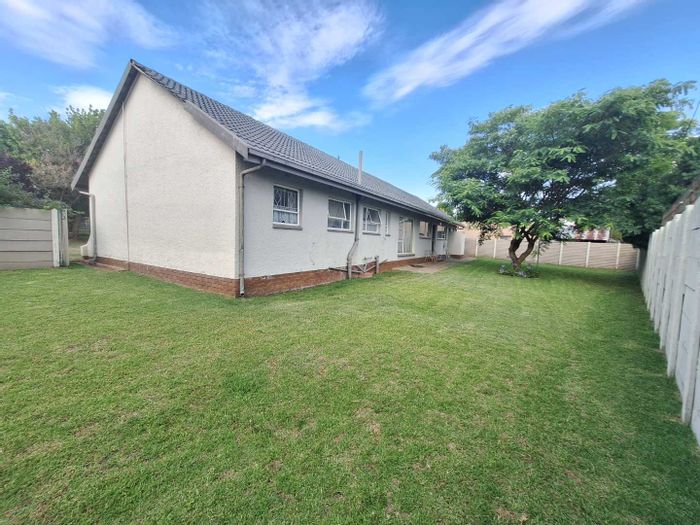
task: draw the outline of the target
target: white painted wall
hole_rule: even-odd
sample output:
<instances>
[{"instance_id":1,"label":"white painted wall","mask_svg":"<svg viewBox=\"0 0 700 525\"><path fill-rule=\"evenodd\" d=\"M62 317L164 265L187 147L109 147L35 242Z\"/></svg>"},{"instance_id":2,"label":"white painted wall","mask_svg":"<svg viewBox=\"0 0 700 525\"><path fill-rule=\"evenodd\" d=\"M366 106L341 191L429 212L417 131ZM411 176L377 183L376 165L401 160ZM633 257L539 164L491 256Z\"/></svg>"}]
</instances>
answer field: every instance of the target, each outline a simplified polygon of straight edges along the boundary
<instances>
[{"instance_id":1,"label":"white painted wall","mask_svg":"<svg viewBox=\"0 0 700 525\"><path fill-rule=\"evenodd\" d=\"M95 233L97 240L97 251L100 256L122 260L127 260L127 241L124 175L123 124L123 117L121 113L114 122L111 130L89 175L89 191L95 195Z\"/></svg>"},{"instance_id":2,"label":"white painted wall","mask_svg":"<svg viewBox=\"0 0 700 525\"><path fill-rule=\"evenodd\" d=\"M223 277L237 277L236 173L253 165L245 163L232 149L195 120L178 100L148 79L140 76L136 80L89 176L89 189L95 196L97 256ZM245 274L249 277L313 270L345 265L347 255L354 241L353 233L327 230L328 197L351 201L354 221L355 198L351 193L268 168L246 175L245 236ZM384 221L386 211L390 212L390 230L376 235L361 232L359 246L352 262L359 264L379 256L380 261L397 261L398 224L400 215L414 219L413 257L423 257L431 253L431 239L419 237L419 221L432 219L365 198L361 204L378 208ZM272 197L274 183L301 190L301 228L297 230L274 228L272 222ZM435 240L435 253L447 254L447 240Z\"/></svg>"},{"instance_id":3,"label":"white painted wall","mask_svg":"<svg viewBox=\"0 0 700 525\"><path fill-rule=\"evenodd\" d=\"M313 270L345 265L347 255L354 241L353 233L327 230L328 198L352 202L353 231L355 212L355 197L350 193L269 168L264 168L245 177L245 274L249 277ZM380 261L391 261L400 259L397 254L398 227L400 215L414 218L414 257L422 257L430 253L431 240L419 238L418 221L425 217L391 206L364 198L360 206L369 206L380 209L383 221L385 209L390 212L390 224L389 235L385 234L383 226L380 235L360 233L359 245L353 263L360 264L379 255ZM301 229L275 228L272 222L273 185L279 185L301 190ZM446 254L447 241L436 241L436 253Z\"/></svg>"},{"instance_id":4,"label":"white painted wall","mask_svg":"<svg viewBox=\"0 0 700 525\"><path fill-rule=\"evenodd\" d=\"M223 277L235 277L235 194L234 151L196 121L183 107L182 103L147 78L139 75L126 102L124 110L117 120L90 175L90 191L95 194L97 246L98 255L139 263ZM124 157L123 137L126 145Z\"/></svg>"}]
</instances>

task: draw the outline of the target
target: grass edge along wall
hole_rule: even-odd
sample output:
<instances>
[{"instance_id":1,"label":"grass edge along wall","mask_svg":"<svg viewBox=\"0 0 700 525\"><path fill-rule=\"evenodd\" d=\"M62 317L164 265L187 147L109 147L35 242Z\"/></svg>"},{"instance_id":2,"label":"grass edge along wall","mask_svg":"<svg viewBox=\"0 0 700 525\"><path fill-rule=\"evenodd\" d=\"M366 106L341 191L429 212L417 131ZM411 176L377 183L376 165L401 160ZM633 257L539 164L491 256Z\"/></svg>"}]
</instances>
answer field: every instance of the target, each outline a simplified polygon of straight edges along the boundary
<instances>
[{"instance_id":1,"label":"grass edge along wall","mask_svg":"<svg viewBox=\"0 0 700 525\"><path fill-rule=\"evenodd\" d=\"M700 362L700 205L688 205L652 234L642 276L642 287L649 313L660 339L660 346L667 358L667 375L675 378L682 401L681 418L683 422L689 423L700 443Z\"/></svg>"}]
</instances>

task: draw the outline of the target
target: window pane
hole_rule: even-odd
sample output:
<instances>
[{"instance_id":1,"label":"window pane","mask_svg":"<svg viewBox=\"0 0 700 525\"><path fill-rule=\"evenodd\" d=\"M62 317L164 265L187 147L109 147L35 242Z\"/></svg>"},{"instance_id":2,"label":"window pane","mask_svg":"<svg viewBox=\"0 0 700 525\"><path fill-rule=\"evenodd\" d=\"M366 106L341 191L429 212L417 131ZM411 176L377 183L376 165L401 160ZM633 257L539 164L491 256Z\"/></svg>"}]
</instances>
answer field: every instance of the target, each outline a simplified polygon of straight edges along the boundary
<instances>
[{"instance_id":1,"label":"window pane","mask_svg":"<svg viewBox=\"0 0 700 525\"><path fill-rule=\"evenodd\" d=\"M380 217L379 210L365 207L363 215L363 231L373 233L379 233L381 226L381 221Z\"/></svg>"},{"instance_id":2,"label":"window pane","mask_svg":"<svg viewBox=\"0 0 700 525\"><path fill-rule=\"evenodd\" d=\"M405 226L404 245L405 253L411 253L413 250L412 246L413 234L413 221L409 219L405 221Z\"/></svg>"},{"instance_id":3,"label":"window pane","mask_svg":"<svg viewBox=\"0 0 700 525\"><path fill-rule=\"evenodd\" d=\"M347 216L345 214L345 207L343 202L333 200L329 200L329 217L339 218L343 219L347 219Z\"/></svg>"},{"instance_id":4,"label":"window pane","mask_svg":"<svg viewBox=\"0 0 700 525\"><path fill-rule=\"evenodd\" d=\"M350 216L350 203L329 199L328 208L329 206L328 227L330 228L337 229L350 230L351 229Z\"/></svg>"},{"instance_id":5,"label":"window pane","mask_svg":"<svg viewBox=\"0 0 700 525\"><path fill-rule=\"evenodd\" d=\"M273 208L281 210L292 211L298 211L298 193L297 191L275 186L274 189L274 195Z\"/></svg>"},{"instance_id":6,"label":"window pane","mask_svg":"<svg viewBox=\"0 0 700 525\"><path fill-rule=\"evenodd\" d=\"M428 222L424 221L420 221L419 226L419 234L424 237L426 237L430 235L430 226Z\"/></svg>"},{"instance_id":7,"label":"window pane","mask_svg":"<svg viewBox=\"0 0 700 525\"><path fill-rule=\"evenodd\" d=\"M286 212L277 210L273 210L273 222L277 223L286 224L294 224L294 225L298 224L298 213Z\"/></svg>"},{"instance_id":8,"label":"window pane","mask_svg":"<svg viewBox=\"0 0 700 525\"><path fill-rule=\"evenodd\" d=\"M437 228L437 232L436 234L437 238L442 240L446 239L446 227L443 225L438 225Z\"/></svg>"},{"instance_id":9,"label":"window pane","mask_svg":"<svg viewBox=\"0 0 700 525\"><path fill-rule=\"evenodd\" d=\"M275 223L299 225L299 191L275 186L273 188L273 222Z\"/></svg>"},{"instance_id":10,"label":"window pane","mask_svg":"<svg viewBox=\"0 0 700 525\"><path fill-rule=\"evenodd\" d=\"M334 218L328 218L328 227L330 228L339 229L350 230L350 221Z\"/></svg>"},{"instance_id":11,"label":"window pane","mask_svg":"<svg viewBox=\"0 0 700 525\"><path fill-rule=\"evenodd\" d=\"M413 227L413 221L407 218L399 217L398 243L397 247L398 249L398 253L412 253Z\"/></svg>"}]
</instances>

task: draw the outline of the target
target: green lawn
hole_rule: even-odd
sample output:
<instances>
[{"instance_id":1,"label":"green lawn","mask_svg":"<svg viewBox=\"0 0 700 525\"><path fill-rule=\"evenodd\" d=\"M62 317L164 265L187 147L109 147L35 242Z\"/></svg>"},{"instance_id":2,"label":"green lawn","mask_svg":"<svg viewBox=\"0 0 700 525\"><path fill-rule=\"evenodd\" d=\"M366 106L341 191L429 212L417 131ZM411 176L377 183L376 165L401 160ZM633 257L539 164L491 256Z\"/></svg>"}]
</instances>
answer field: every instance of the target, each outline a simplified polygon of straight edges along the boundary
<instances>
[{"instance_id":1,"label":"green lawn","mask_svg":"<svg viewBox=\"0 0 700 525\"><path fill-rule=\"evenodd\" d=\"M546 267L540 279L526 280L499 276L493 261L476 261L428 276L398 272L273 297L237 300L192 291L125 272L112 273L83 268L0 272L0 385L0 520L9 523L310 523L632 523L696 523L700 514L700 455L691 432L678 418L680 408L675 386L664 374L664 365L634 274Z\"/></svg>"}]
</instances>

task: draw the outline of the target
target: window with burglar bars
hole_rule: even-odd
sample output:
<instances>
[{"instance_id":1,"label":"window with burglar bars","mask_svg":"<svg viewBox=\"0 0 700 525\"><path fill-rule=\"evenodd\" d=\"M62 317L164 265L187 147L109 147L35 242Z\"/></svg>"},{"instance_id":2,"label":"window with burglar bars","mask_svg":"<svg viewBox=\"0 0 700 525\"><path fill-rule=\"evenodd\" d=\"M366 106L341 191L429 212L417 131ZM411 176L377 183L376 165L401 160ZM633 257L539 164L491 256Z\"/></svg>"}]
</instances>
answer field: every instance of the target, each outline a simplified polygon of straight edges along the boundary
<instances>
[{"instance_id":1,"label":"window with burglar bars","mask_svg":"<svg viewBox=\"0 0 700 525\"><path fill-rule=\"evenodd\" d=\"M438 240L442 240L446 239L446 226L444 225L438 225L437 228L436 232L436 236Z\"/></svg>"},{"instance_id":2,"label":"window with burglar bars","mask_svg":"<svg viewBox=\"0 0 700 525\"><path fill-rule=\"evenodd\" d=\"M388 236L390 235L390 219L391 215L389 211L385 211L385 219L384 223L385 231L385 235Z\"/></svg>"},{"instance_id":3,"label":"window with burglar bars","mask_svg":"<svg viewBox=\"0 0 700 525\"><path fill-rule=\"evenodd\" d=\"M351 204L347 202L329 199L328 204L328 229L351 231Z\"/></svg>"},{"instance_id":4,"label":"window with burglar bars","mask_svg":"<svg viewBox=\"0 0 700 525\"><path fill-rule=\"evenodd\" d=\"M299 191L293 189L277 186L273 186L274 193L273 202L273 224L299 225Z\"/></svg>"},{"instance_id":5,"label":"window with burglar bars","mask_svg":"<svg viewBox=\"0 0 700 525\"><path fill-rule=\"evenodd\" d=\"M363 220L363 232L368 233L374 233L379 234L381 227L381 221L380 214L379 210L372 208L364 207Z\"/></svg>"},{"instance_id":6,"label":"window with burglar bars","mask_svg":"<svg viewBox=\"0 0 700 525\"><path fill-rule=\"evenodd\" d=\"M397 251L399 255L412 254L413 252L413 220L409 218L399 217L399 222Z\"/></svg>"}]
</instances>

